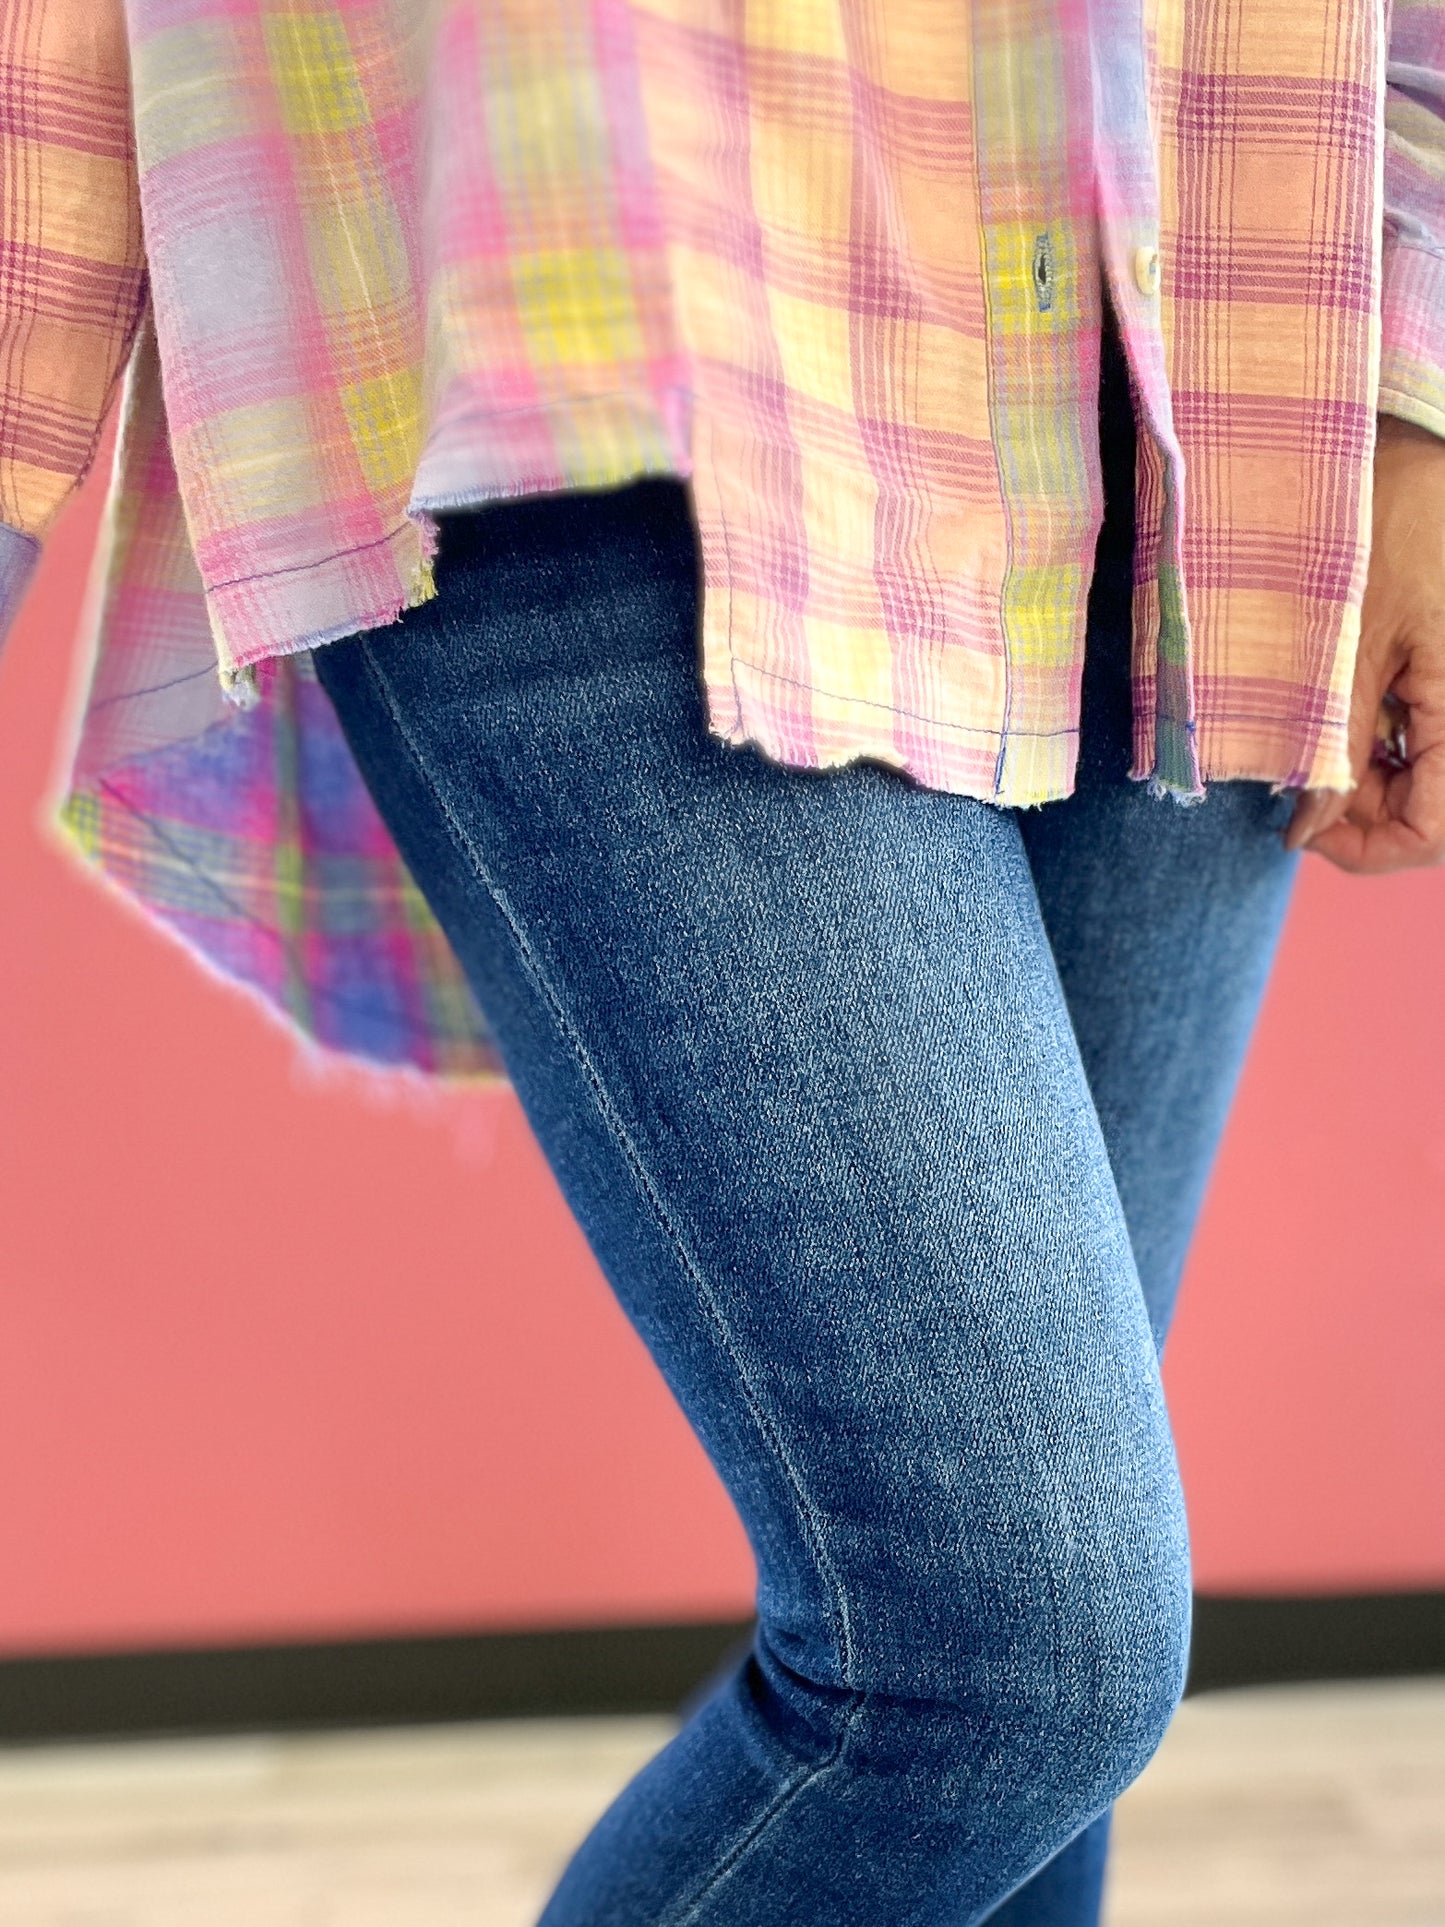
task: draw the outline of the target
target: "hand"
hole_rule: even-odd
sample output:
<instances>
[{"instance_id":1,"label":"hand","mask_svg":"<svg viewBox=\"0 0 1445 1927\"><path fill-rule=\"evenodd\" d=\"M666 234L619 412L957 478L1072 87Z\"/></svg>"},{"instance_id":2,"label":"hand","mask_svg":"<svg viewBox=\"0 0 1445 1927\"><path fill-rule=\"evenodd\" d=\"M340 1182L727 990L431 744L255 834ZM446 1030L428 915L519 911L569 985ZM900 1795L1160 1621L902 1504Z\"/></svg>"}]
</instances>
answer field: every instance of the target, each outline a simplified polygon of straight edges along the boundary
<instances>
[{"instance_id":1,"label":"hand","mask_svg":"<svg viewBox=\"0 0 1445 1927\"><path fill-rule=\"evenodd\" d=\"M1357 787L1348 794L1309 790L1299 799L1285 838L1288 848L1309 847L1348 872L1374 874L1445 861L1445 439L1396 418L1381 415L1375 461L1373 533L1349 723L1349 756ZM1383 747L1403 723L1407 762Z\"/></svg>"}]
</instances>

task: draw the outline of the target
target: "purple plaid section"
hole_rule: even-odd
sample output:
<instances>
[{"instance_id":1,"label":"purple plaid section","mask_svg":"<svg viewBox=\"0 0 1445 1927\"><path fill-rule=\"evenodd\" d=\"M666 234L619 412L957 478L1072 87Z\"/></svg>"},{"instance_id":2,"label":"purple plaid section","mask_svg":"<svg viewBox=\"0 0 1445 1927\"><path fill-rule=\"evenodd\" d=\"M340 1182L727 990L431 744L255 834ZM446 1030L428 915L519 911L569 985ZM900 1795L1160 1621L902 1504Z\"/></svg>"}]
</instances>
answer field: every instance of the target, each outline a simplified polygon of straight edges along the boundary
<instances>
[{"instance_id":1,"label":"purple plaid section","mask_svg":"<svg viewBox=\"0 0 1445 1927\"><path fill-rule=\"evenodd\" d=\"M142 902L201 959L285 1018L316 1045L387 1065L448 1077L501 1075L500 1062L454 958L410 880L357 775L329 702L318 684L287 659L264 667L265 699L226 726L120 765L71 791L60 820L79 852L95 860L103 850L108 879ZM239 813L237 798L249 799L253 814Z\"/></svg>"},{"instance_id":2,"label":"purple plaid section","mask_svg":"<svg viewBox=\"0 0 1445 1927\"><path fill-rule=\"evenodd\" d=\"M1445 435L1445 7L1422 0L1393 0L1386 106L1384 257L1380 405L1383 410Z\"/></svg>"},{"instance_id":3,"label":"purple plaid section","mask_svg":"<svg viewBox=\"0 0 1445 1927\"><path fill-rule=\"evenodd\" d=\"M40 555L40 547L36 539L0 525L0 645L4 640L11 620L29 584Z\"/></svg>"}]
</instances>

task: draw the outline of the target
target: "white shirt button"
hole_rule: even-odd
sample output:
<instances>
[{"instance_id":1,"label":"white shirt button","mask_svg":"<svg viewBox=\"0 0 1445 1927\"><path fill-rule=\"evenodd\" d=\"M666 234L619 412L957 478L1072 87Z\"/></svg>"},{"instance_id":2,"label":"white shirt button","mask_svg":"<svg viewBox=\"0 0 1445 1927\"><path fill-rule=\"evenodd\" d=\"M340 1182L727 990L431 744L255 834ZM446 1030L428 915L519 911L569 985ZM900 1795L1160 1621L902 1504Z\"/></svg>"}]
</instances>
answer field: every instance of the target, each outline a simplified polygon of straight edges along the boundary
<instances>
[{"instance_id":1,"label":"white shirt button","mask_svg":"<svg viewBox=\"0 0 1445 1927\"><path fill-rule=\"evenodd\" d=\"M1153 296L1158 292L1160 281L1160 257L1157 247L1141 246L1136 250L1133 263L1136 286L1144 296Z\"/></svg>"}]
</instances>

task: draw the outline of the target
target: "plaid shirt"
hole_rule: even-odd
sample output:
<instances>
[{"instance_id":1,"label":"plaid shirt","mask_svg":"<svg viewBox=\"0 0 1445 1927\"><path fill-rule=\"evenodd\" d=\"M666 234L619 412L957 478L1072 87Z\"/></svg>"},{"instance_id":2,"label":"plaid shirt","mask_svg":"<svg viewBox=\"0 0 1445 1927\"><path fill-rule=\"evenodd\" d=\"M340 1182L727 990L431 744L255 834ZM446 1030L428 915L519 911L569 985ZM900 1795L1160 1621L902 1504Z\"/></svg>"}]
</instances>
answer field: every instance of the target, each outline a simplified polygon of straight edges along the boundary
<instances>
[{"instance_id":1,"label":"plaid shirt","mask_svg":"<svg viewBox=\"0 0 1445 1927\"><path fill-rule=\"evenodd\" d=\"M1374 412L1382 407L1445 434L1445 0L1285 0L522 0L127 0L8 0L0 32L0 592L17 599L49 520L89 461L114 377L129 366L89 693L60 820L83 852L209 961L323 1045L443 1074L497 1069L483 1021L368 800L310 665L309 648L390 619L430 593L436 513L520 492L691 473L705 560L703 674L711 729L799 767L876 757L929 785L1020 806L1068 794L1076 749L1085 606L1102 497L1095 417L1101 306L1108 290L1134 373L1140 423L1134 654L1137 776L1189 797L1215 778L1348 787L1344 732L1367 555Z\"/></svg>"}]
</instances>

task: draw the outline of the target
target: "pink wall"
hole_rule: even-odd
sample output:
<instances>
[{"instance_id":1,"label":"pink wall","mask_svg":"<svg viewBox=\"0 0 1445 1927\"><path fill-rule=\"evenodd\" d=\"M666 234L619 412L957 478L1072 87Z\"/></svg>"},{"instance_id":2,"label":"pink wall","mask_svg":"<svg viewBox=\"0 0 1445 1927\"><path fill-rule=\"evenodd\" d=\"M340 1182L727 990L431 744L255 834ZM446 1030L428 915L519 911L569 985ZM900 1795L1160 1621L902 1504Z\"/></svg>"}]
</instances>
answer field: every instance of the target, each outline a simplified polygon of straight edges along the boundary
<instances>
[{"instance_id":1,"label":"pink wall","mask_svg":"<svg viewBox=\"0 0 1445 1927\"><path fill-rule=\"evenodd\" d=\"M727 1615L747 1610L751 1575L746 1545L711 1472L604 1288L508 1095L384 1098L349 1078L307 1084L284 1037L85 881L37 830L96 505L93 492L62 528L0 675L0 1372L0 1651ZM1445 1015L1440 1008L1445 876L1355 885L1311 863L1193 1265L1169 1370L1205 1588L1250 1590L1445 1585Z\"/></svg>"}]
</instances>

